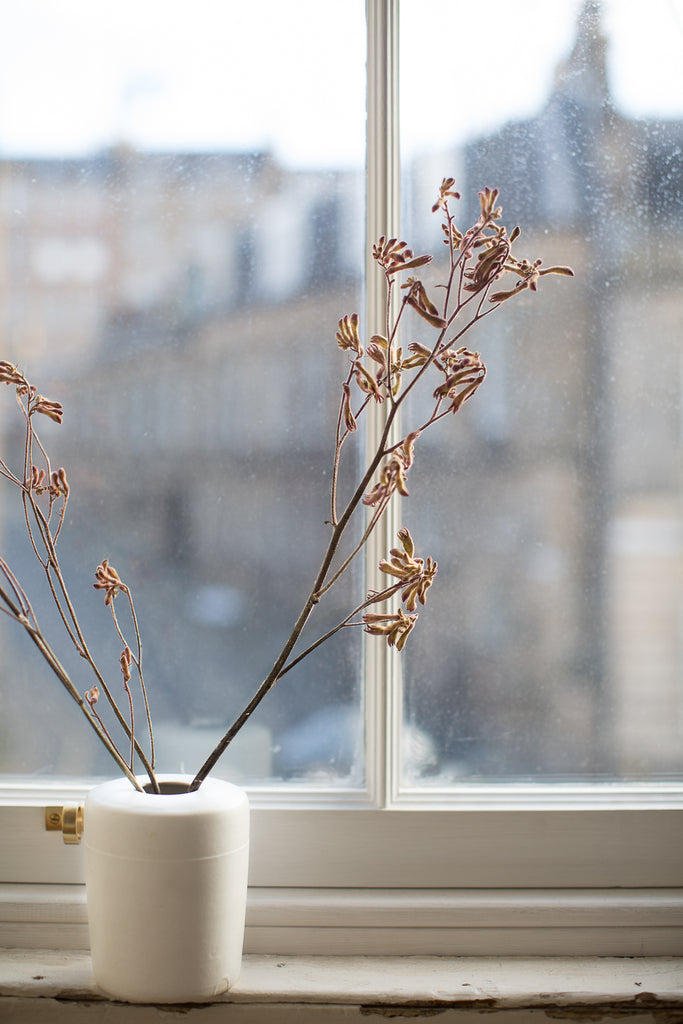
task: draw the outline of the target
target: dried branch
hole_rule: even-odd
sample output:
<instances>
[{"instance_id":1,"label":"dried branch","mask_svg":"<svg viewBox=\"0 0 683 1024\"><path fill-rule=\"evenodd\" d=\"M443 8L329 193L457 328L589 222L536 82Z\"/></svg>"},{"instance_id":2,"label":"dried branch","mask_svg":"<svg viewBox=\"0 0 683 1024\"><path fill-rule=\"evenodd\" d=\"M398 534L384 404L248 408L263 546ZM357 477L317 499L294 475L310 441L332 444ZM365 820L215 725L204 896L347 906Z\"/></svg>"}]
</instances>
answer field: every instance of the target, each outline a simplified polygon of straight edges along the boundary
<instances>
[{"instance_id":1,"label":"dried branch","mask_svg":"<svg viewBox=\"0 0 683 1024\"><path fill-rule=\"evenodd\" d=\"M382 236L373 247L373 256L385 279L387 296L384 335L374 335L364 346L357 312L339 319L335 340L350 362L342 382L336 425L330 503L330 537L307 597L287 639L268 674L194 777L189 789L196 790L272 687L299 663L342 629L359 626L401 652L417 622L417 605L424 605L438 568L432 557L417 557L412 536L404 526L398 533L398 544L378 566L392 580L382 591L371 592L333 627L297 653L297 645L314 609L357 559L395 496L408 498L407 477L420 436L435 423L459 411L483 383L487 371L479 353L459 344L465 335L494 310L524 290L535 291L543 275L572 276L570 268L559 266L543 268L540 260L519 259L511 251L521 232L517 227L509 234L501 223L497 189L486 188L479 194L480 212L477 221L464 232L458 229L451 206L459 197L452 177L443 180L432 212L441 212L448 257L440 309L420 278L412 276L399 285L399 274L428 266L432 255L415 255L404 240ZM134 776L135 757L139 759L157 792L152 724L142 667L142 641L130 589L105 558L96 569L94 588L102 591L123 649L119 662L127 704L126 717L90 653L62 574L56 548L70 492L65 470L54 470L33 425L35 416L43 415L59 425L64 417L61 405L42 396L13 364L0 360L0 382L13 387L26 424L22 472L16 473L0 458L0 476L20 490L29 542L47 577L49 589L70 640L95 675L96 682L82 698L41 631L25 593L5 561L0 558L0 610L22 625L121 769L139 789ZM384 403L383 423L375 449L339 513L339 474L346 441L357 434L358 421L372 402ZM434 403L430 417L409 429L403 424L398 442L399 415L414 389L427 387ZM145 754L135 734L134 702L130 684L134 665L147 717L150 755ZM414 313L421 325L437 332L431 343L410 342L405 355L398 333L407 315ZM103 693L131 747L126 761L95 706ZM135 642L130 647L116 617L115 602L120 594L127 601ZM401 599L395 610L374 610L396 596ZM508 273L515 278L512 288L498 286ZM350 526L365 512L352 540ZM393 316L395 288L402 293Z\"/></svg>"},{"instance_id":2,"label":"dried branch","mask_svg":"<svg viewBox=\"0 0 683 1024\"><path fill-rule=\"evenodd\" d=\"M0 570L9 587L0 587L0 609L24 628L54 673L84 714L106 748L129 777L134 780L134 763L137 755L154 788L159 791L154 772L154 749L148 700L141 669L141 638L130 591L126 588L136 640L137 655L135 661L150 733L150 758L144 751L135 734L133 698L124 675L124 680L128 717L124 713L90 651L64 579L57 551L57 542L64 524L70 488L64 467L53 470L48 453L34 427L34 416L43 415L59 425L63 420L62 404L45 398L14 365L0 360L0 382L14 387L25 425L23 449L23 465L21 473L13 472L6 460L0 461L0 474L20 491L26 530L33 553L44 571L49 591L67 635L80 657L86 661L97 680L83 698L51 646L38 623L24 590L4 559L0 559ZM102 693L106 697L130 747L129 761L122 757L119 748L94 706ZM126 645L114 613L115 628Z\"/></svg>"},{"instance_id":3,"label":"dried branch","mask_svg":"<svg viewBox=\"0 0 683 1024\"><path fill-rule=\"evenodd\" d=\"M451 200L459 198L452 178L445 178L432 211L442 211L449 257L443 309L439 311L420 279L411 277L401 287L404 294L394 320L391 315L393 290L398 273L423 267L432 261L429 255L416 256L403 240L382 236L373 247L373 256L384 274L387 287L385 336L374 336L364 353L358 314L347 315L338 322L337 345L352 356L351 369L341 388L332 477L330 539L313 585L289 636L268 675L195 776L190 788L197 789L263 699L281 677L341 628L363 624L367 633L383 636L388 644L402 650L417 620L415 607L424 600L438 567L430 557L420 565L419 573L413 564L413 543L407 531L400 534L404 550L392 549L390 560L381 563L381 568L402 578L404 607L394 612L365 612L361 623L352 622L362 605L298 655L291 657L307 621L320 600L350 567L377 526L394 495L408 496L406 476L414 457L414 443L423 431L450 413L457 413L482 384L487 370L478 353L456 345L467 331L511 296L496 293L489 298L491 286L508 272L522 277L515 290L534 288L541 275L539 260L532 264L512 257L511 246L520 233L516 227L510 236L497 222L501 215L497 189L485 188L480 194L480 217L464 234L457 229L450 207ZM343 442L356 431L359 416L371 399L389 404L377 447L342 514L337 516L338 476ZM433 370L443 376L433 393L436 404L430 418L418 428L404 434L398 444L388 444L398 413L411 391ZM397 343L399 324L409 308L439 334L431 347L412 343L406 360ZM359 538L336 571L331 568L353 515L364 506L372 510ZM449 340L445 340L456 322L470 307L475 309ZM361 403L358 413L352 410L354 384L360 393ZM572 274L568 268L550 268L547 273ZM406 578L412 566L416 574ZM366 354L371 363L361 361Z\"/></svg>"}]
</instances>

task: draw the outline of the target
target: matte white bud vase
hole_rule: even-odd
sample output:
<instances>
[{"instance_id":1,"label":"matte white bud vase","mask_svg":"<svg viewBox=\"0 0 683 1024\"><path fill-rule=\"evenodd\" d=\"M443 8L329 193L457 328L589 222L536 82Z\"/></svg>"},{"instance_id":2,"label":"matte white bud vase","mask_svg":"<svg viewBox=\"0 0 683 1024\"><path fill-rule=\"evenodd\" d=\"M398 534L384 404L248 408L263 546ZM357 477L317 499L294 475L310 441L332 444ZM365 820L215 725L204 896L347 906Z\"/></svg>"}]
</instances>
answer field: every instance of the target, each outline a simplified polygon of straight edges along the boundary
<instances>
[{"instance_id":1,"label":"matte white bud vase","mask_svg":"<svg viewBox=\"0 0 683 1024\"><path fill-rule=\"evenodd\" d=\"M190 776L159 776L162 795L137 791L125 777L96 787L85 797L84 838L87 904L93 968L96 984L109 996L134 1003L182 1003L206 1001L228 989L238 978L241 964L247 887L249 820L248 800L242 790L226 781L208 778L196 792L187 792Z\"/></svg>"}]
</instances>

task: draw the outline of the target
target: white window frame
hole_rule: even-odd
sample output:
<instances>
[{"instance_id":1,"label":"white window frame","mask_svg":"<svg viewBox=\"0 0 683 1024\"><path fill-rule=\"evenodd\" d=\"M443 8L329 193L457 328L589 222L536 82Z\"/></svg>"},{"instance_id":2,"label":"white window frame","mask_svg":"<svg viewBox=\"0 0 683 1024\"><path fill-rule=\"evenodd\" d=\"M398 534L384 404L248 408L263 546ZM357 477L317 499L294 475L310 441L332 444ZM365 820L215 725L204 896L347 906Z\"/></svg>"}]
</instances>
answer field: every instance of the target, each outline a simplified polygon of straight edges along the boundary
<instances>
[{"instance_id":1,"label":"white window frame","mask_svg":"<svg viewBox=\"0 0 683 1024\"><path fill-rule=\"evenodd\" d=\"M246 947L247 952L489 955L528 954L675 955L683 951L683 786L672 784L466 786L457 790L399 789L401 683L396 659L384 644L367 645L365 673L367 786L365 790L286 788L250 790L253 835ZM0 786L0 946L87 948L81 849L44 830L43 807L81 802L89 783L55 779L47 785L22 779ZM368 44L368 238L399 233L398 58L399 0L367 0ZM368 274L366 314L370 331L382 330L384 299L375 272ZM374 543L383 551L396 528L390 519ZM369 565L377 564L376 551L369 551Z\"/></svg>"}]
</instances>

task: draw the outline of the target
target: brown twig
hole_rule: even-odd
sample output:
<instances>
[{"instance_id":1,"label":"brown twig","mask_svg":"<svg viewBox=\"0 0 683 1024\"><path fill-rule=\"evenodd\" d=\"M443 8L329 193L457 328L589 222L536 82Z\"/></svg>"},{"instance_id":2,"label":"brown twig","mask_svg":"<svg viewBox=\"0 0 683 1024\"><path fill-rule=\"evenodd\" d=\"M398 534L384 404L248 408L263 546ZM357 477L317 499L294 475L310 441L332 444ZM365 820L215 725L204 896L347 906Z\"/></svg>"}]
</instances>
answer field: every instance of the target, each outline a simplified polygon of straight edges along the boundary
<instances>
[{"instance_id":1,"label":"brown twig","mask_svg":"<svg viewBox=\"0 0 683 1024\"><path fill-rule=\"evenodd\" d=\"M403 287L408 290L392 323L392 296L397 272L425 265L432 257L415 257L403 241L381 238L372 251L384 273L387 285L386 320L386 372L374 381L379 395L388 398L389 406L375 452L340 518L336 514L337 484L342 441L354 427L355 419L346 421L346 434L342 434L346 406L350 413L351 374L345 382L337 422L331 505L332 534L314 583L288 638L265 679L201 767L189 789L197 789L268 692L285 673L342 628L350 625L357 609L293 659L289 659L315 606L351 565L381 519L395 490L408 494L402 477L410 462L399 457L422 431L451 412L455 413L474 394L487 372L477 353L454 349L459 339L500 303L484 309L492 284L504 273L511 270L531 281L531 273L510 258L510 242L504 228L498 228L497 190L485 189L480 194L481 212L479 220L464 235L457 231L449 207L449 198L458 195L452 191L453 179L444 179L435 209L445 210L449 265L443 314L439 314L419 280L409 279ZM446 377L435 393L436 405L431 417L418 429L391 446L388 441L399 411L408 396L433 366ZM415 373L401 392L395 385L402 370L395 345L400 321L409 305L439 332L431 351L408 361ZM385 636L388 643L401 649L417 617L400 611L378 616L366 628ZM376 506L358 541L336 571L329 576L338 548L352 517L363 501ZM352 349L359 359L362 349L358 332L358 317L340 320L337 342L341 348ZM448 342L444 339L463 310L472 302L477 302L475 313ZM399 461L394 471L388 463L370 497L363 497L386 456ZM456 273L459 277L454 311L448 312ZM366 380L358 380L365 390Z\"/></svg>"},{"instance_id":2,"label":"brown twig","mask_svg":"<svg viewBox=\"0 0 683 1024\"><path fill-rule=\"evenodd\" d=\"M397 274L422 268L432 260L430 255L415 255L403 240L380 237L372 253L386 281L385 337L374 336L367 353L378 368L367 366L356 312L339 320L336 344L351 355L351 363L342 390L336 425L330 500L331 534L307 596L290 633L267 676L196 774L189 789L196 790L275 683L343 628L360 625L402 651L437 571L436 561L415 557L413 539L405 527L397 531L400 543L378 567L396 580L380 591L371 593L350 613L297 655L293 653L315 607L351 566L382 519L395 494L408 496L406 476L413 462L415 443L424 431L451 413L457 413L479 387L487 371L478 353L457 346L466 333L507 300L525 289L536 291L539 279L547 274L572 275L568 267L541 268L541 261L518 260L511 251L520 229L509 234L499 223L498 190L486 188L479 193L481 215L465 233L458 231L449 201L458 197L451 177L443 181L433 211L443 210L448 259L443 309L437 310L420 278L410 277L402 284L402 302L394 302ZM43 397L12 364L0 360L0 382L13 386L26 423L22 478L0 458L0 475L20 489L29 542L47 577L48 586L70 640L94 673L97 684L82 698L42 634L25 593L5 562L0 560L7 587L0 586L0 609L21 624L121 768L139 790L134 774L134 759L138 756L157 792L151 715L142 670L142 641L130 590L106 559L97 567L95 588L105 591L105 604L110 606L116 632L125 645L120 662L131 722L125 717L90 653L64 580L55 546L63 525L69 491L64 470L52 471L49 456L33 428L34 415L44 415L58 423L62 420L62 406ZM337 509L342 448L371 401L387 403L376 447L340 515ZM432 413L421 425L397 439L399 413L414 389L435 372L438 376ZM399 328L409 308L438 333L431 346L411 342L406 358L399 344ZM131 662L135 663L148 723L151 756L148 760L135 735L134 702L130 686ZM126 763L94 706L103 692L130 743L130 764ZM136 654L127 645L113 605L118 593L126 595L133 626ZM364 506L371 508L357 539L344 557L341 549L353 517ZM492 292L493 285L509 272L517 278L514 288ZM399 609L371 612L364 610L400 595ZM56 528L51 527L57 500L62 499ZM42 510L37 499L47 491L47 513ZM39 451L43 469L34 467L33 450ZM352 410L354 388L358 389L358 410Z\"/></svg>"}]
</instances>

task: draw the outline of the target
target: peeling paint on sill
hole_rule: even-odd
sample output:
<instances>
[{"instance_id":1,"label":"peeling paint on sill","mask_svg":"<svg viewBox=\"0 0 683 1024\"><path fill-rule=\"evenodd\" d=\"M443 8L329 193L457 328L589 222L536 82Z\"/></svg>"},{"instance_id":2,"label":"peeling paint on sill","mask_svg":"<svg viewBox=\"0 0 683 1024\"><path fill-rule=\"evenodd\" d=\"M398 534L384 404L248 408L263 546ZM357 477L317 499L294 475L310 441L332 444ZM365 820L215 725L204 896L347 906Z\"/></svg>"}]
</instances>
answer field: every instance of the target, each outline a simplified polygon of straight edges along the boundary
<instances>
[{"instance_id":1,"label":"peeling paint on sill","mask_svg":"<svg viewBox=\"0 0 683 1024\"><path fill-rule=\"evenodd\" d=\"M494 999L484 998L472 1000L434 1001L434 1003L407 1004L375 1005L363 1005L359 1007L361 1016L379 1016L386 1019L395 1018L418 1018L435 1017L451 1010L477 1012L490 1012L498 1007L498 1001Z\"/></svg>"},{"instance_id":2,"label":"peeling paint on sill","mask_svg":"<svg viewBox=\"0 0 683 1024\"><path fill-rule=\"evenodd\" d=\"M416 1004L368 1004L358 1007L362 1016L390 1019L410 1018L419 1020L439 1016L450 1011L490 1014L494 1012L507 1013L524 1010L539 1016L543 1014L552 1020L586 1022L601 1022L611 1019L624 1019L642 1015L645 1010L650 1020L668 1024L683 1024L683 1002L675 1002L657 997L653 992L637 993L632 999L613 1003L576 1004L571 1002L571 997L564 1003L543 1003L541 995L537 1003L513 1006L508 1001L489 998L466 1000L433 1001Z\"/></svg>"}]
</instances>

